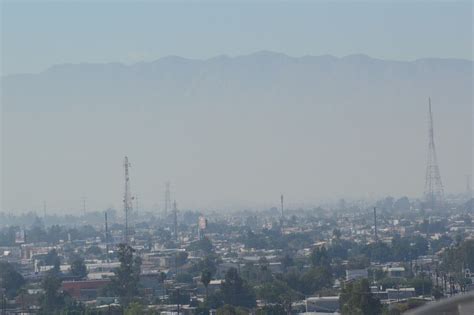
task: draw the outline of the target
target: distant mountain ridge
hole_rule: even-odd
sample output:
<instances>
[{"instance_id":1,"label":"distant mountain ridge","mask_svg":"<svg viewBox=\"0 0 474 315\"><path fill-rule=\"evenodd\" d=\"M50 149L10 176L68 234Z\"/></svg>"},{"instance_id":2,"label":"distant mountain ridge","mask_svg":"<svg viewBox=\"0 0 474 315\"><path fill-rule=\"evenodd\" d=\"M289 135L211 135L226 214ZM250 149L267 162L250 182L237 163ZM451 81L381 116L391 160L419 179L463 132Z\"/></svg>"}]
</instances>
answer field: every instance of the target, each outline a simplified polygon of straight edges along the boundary
<instances>
[{"instance_id":1,"label":"distant mountain ridge","mask_svg":"<svg viewBox=\"0 0 474 315\"><path fill-rule=\"evenodd\" d=\"M215 56L207 59L197 59L189 58L173 55L167 56L151 61L143 61L130 64L127 65L119 62L99 63L92 63L88 62L80 63L69 63L53 65L40 73L29 73L11 74L2 77L5 78L16 76L40 74L68 70L75 68L85 67L85 69L93 67L108 68L115 67L124 69L138 69L149 66L168 63L172 64L199 63L203 64L229 62L240 60L258 60L259 62L273 60L284 61L297 63L298 62L334 62L347 60L361 62L384 63L411 64L432 62L435 63L446 63L457 64L461 67L472 66L473 61L464 59L454 58L437 58L433 57L423 58L407 61L377 58L371 57L365 54L352 54L341 57L337 57L329 54L323 55L305 55L298 57L294 57L281 53L263 50L251 54L234 56L222 55Z\"/></svg>"},{"instance_id":2,"label":"distant mountain ridge","mask_svg":"<svg viewBox=\"0 0 474 315\"><path fill-rule=\"evenodd\" d=\"M365 196L369 194L421 196L423 190L427 139L427 99L432 98L437 146L441 173L447 192L464 190L465 175L472 171L473 125L473 62L468 60L427 58L413 61L394 61L377 59L362 55L352 55L340 58L327 55L296 57L265 51L235 57L217 56L203 61L173 56L127 65L118 63L57 65L37 74L10 75L2 78L4 194L6 200L43 200L48 193L41 180L48 177L50 190L61 191L61 198L75 200L78 191L97 191L96 200L115 200L118 206L122 189L121 160L127 154L134 165L134 187L144 203L156 203L157 186L168 179L177 183L184 205L210 198L209 204L225 204L221 201L266 202L283 191L294 200L314 201L326 197Z\"/></svg>"},{"instance_id":3,"label":"distant mountain ridge","mask_svg":"<svg viewBox=\"0 0 474 315\"><path fill-rule=\"evenodd\" d=\"M252 94L267 89L278 91L297 92L314 96L316 101L328 102L334 99L336 90L340 89L359 94L369 88L384 91L390 83L392 91L394 86L403 89L438 90L447 84L455 84L448 89L458 89L455 94L467 91L468 85L472 86L472 61L456 59L421 59L413 61L387 61L360 54L339 58L328 55L316 56L290 57L285 54L263 51L253 54L233 57L219 56L205 60L188 59L175 56L166 57L150 62L141 62L130 65L115 63L98 64L88 63L56 65L38 74L11 75L1 79L4 90L5 110L14 110L23 104L32 102L28 97L36 95L46 96L49 103L53 104L55 99L50 99L49 91L59 87L71 97L66 103L70 105L77 99L84 101L86 95L106 101L122 103L122 97L133 95L137 97L151 91L154 100L175 103L181 103L203 98L214 98L217 88L230 95L248 93L252 97L259 96ZM111 94L127 94L110 98ZM21 92L25 89L29 91L28 96ZM78 90L77 83L84 87ZM183 92L190 97L185 99ZM425 99L429 93L425 92Z\"/></svg>"}]
</instances>

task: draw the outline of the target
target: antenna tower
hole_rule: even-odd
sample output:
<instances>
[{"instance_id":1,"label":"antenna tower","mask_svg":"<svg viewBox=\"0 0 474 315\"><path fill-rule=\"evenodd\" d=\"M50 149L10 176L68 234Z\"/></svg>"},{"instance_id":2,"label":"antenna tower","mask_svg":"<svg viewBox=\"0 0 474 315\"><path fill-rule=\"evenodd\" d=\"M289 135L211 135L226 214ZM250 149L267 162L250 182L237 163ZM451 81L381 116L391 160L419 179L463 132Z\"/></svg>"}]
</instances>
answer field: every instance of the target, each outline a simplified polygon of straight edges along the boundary
<instances>
[{"instance_id":1,"label":"antenna tower","mask_svg":"<svg viewBox=\"0 0 474 315\"><path fill-rule=\"evenodd\" d=\"M433 124L433 118L431 106L431 100L429 97L429 138L428 155L426 172L425 185L425 199L427 206L434 210L439 210L443 206L444 200L444 191L439 170L435 145L434 139Z\"/></svg>"},{"instance_id":2,"label":"antenna tower","mask_svg":"<svg viewBox=\"0 0 474 315\"><path fill-rule=\"evenodd\" d=\"M466 189L467 197L470 199L472 195L471 182L471 175L469 174L467 175L466 176Z\"/></svg>"},{"instance_id":3,"label":"antenna tower","mask_svg":"<svg viewBox=\"0 0 474 315\"><path fill-rule=\"evenodd\" d=\"M178 209L177 211L177 206L176 199L173 203L173 217L174 233L175 239L178 240L178 228L177 215Z\"/></svg>"},{"instance_id":4,"label":"antenna tower","mask_svg":"<svg viewBox=\"0 0 474 315\"><path fill-rule=\"evenodd\" d=\"M45 200L43 203L43 217L45 221L46 218L47 208L47 204Z\"/></svg>"},{"instance_id":5,"label":"antenna tower","mask_svg":"<svg viewBox=\"0 0 474 315\"><path fill-rule=\"evenodd\" d=\"M133 209L132 203L133 197L131 196L130 185L129 169L131 165L128 160L128 156L125 156L124 161L124 165L125 185L124 196L123 200L124 204L125 224L124 241L127 245L129 241L129 216Z\"/></svg>"},{"instance_id":6,"label":"antenna tower","mask_svg":"<svg viewBox=\"0 0 474 315\"><path fill-rule=\"evenodd\" d=\"M105 234L106 252L107 262L109 262L109 241L108 224L107 211L105 211Z\"/></svg>"},{"instance_id":7,"label":"antenna tower","mask_svg":"<svg viewBox=\"0 0 474 315\"><path fill-rule=\"evenodd\" d=\"M284 218L284 197L282 193L281 195L281 199L280 197L281 201L281 217L283 221Z\"/></svg>"},{"instance_id":8,"label":"antenna tower","mask_svg":"<svg viewBox=\"0 0 474 315\"><path fill-rule=\"evenodd\" d=\"M168 210L170 210L171 206L171 198L170 187L170 183L168 180L165 184L165 196L164 204L165 202L164 209L164 216L167 217L168 215Z\"/></svg>"},{"instance_id":9,"label":"antenna tower","mask_svg":"<svg viewBox=\"0 0 474 315\"><path fill-rule=\"evenodd\" d=\"M82 198L82 207L83 215L85 218L86 214L86 197L85 194Z\"/></svg>"},{"instance_id":10,"label":"antenna tower","mask_svg":"<svg viewBox=\"0 0 474 315\"><path fill-rule=\"evenodd\" d=\"M373 210L374 218L374 237L376 242L378 241L378 237L377 224L377 217L376 208L375 206Z\"/></svg>"}]
</instances>

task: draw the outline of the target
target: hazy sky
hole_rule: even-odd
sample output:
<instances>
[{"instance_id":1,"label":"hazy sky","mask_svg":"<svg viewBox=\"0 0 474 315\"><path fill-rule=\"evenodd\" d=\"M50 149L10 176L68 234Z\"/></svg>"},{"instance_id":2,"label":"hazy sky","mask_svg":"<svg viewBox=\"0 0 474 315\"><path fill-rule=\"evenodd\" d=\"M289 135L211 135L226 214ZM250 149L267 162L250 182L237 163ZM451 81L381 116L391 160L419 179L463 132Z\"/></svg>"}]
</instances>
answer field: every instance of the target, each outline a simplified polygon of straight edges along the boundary
<instances>
[{"instance_id":1,"label":"hazy sky","mask_svg":"<svg viewBox=\"0 0 474 315\"><path fill-rule=\"evenodd\" d=\"M260 1L230 1L218 5L218 1L170 4L161 1L136 3L128 0L118 4L108 1L57 1L53 2L33 1L2 1L2 74L42 71L53 64L73 62L133 62L156 59L168 55L177 55L192 58L207 58L222 54L237 55L250 53L261 50L273 50L294 56L330 54L341 56L360 52L377 58L409 60L426 57L451 57L472 59L472 1L463 2L405 1L337 2L309 1L284 2Z\"/></svg>"},{"instance_id":2,"label":"hazy sky","mask_svg":"<svg viewBox=\"0 0 474 315\"><path fill-rule=\"evenodd\" d=\"M190 100L196 113L182 112L166 103L154 104L153 88L148 101L157 106L155 112L141 112L135 98L129 102L138 108L134 113L122 112L119 106L101 115L88 110L100 103L90 91L79 113L69 113L67 102L80 103L82 98L70 99L55 87L45 92L57 97L58 112L45 110L50 104L48 98L21 103L22 95L31 92L47 82L36 82L30 91L21 84L18 96L9 99L34 109L19 113L2 110L2 146L11 148L9 155L2 151L2 181L6 202L1 205L12 210L39 209L45 199L53 209L77 207L83 194L88 196L91 207L102 208L112 205L120 210L122 187L121 161L124 155L130 155L133 161L134 188L146 206L151 207L162 202L163 181L170 179L179 195L179 202L185 207L217 205L268 205L284 190L288 197L301 203L342 196L363 197L386 194L420 196L422 192L426 149L426 100L429 95L435 100L441 166L448 192L462 191L469 168L469 133L472 140L472 115L469 80L449 90L445 89L453 77L441 76L440 82L429 86L412 95L408 93L411 78L398 86L388 84L400 99L380 95L367 105L363 97L358 104L376 107L364 114L354 105L352 116L334 106L334 98L318 104L312 101L317 95L288 95L291 100L281 101L281 112L255 116L245 105L252 106L253 99L245 103L230 97L228 103L217 101L211 105L222 111L229 110L228 121L212 111L208 114ZM362 53L376 58L398 60L413 60L427 57L472 59L472 2L396 1L347 2L337 1L229 1L168 3L159 1L113 3L109 1L1 1L1 74L38 73L56 64L91 62L99 63L118 62L130 64L173 55L201 59L222 55L238 56L268 50L295 56L332 54L338 57ZM334 128L334 122L353 127L352 132L329 134L319 129L327 124ZM282 146L274 131L286 123L288 117L293 118L280 135L288 138L289 146ZM380 122L379 128L390 136L376 135L366 118ZM407 138L415 150L408 155L399 156ZM350 145L358 157L333 153ZM407 173L394 171L386 165L401 165ZM296 96L307 107L292 108ZM219 99L218 89L212 89L208 98ZM209 126L202 127L209 117L192 116L197 114L211 116ZM456 87L464 93L456 104ZM253 86L238 96L253 95ZM222 141L232 149L219 150ZM296 161L292 153L297 152L303 161ZM377 154L384 159L369 163ZM64 80L73 84L80 76ZM358 133L366 145L358 145ZM219 75L211 71L210 82ZM205 96L200 107L209 105ZM132 121L134 128L122 128ZM258 92L265 96L268 91L262 88ZM223 171L211 173L218 165ZM254 124L249 129L241 121ZM235 142L228 145L227 135ZM173 150L162 151L168 144ZM281 187L282 177L288 185ZM394 118L387 125L386 117ZM452 162L460 155L461 162ZM90 153L102 151L97 157ZM266 105L275 105L274 99ZM341 183L348 187L341 190Z\"/></svg>"}]
</instances>

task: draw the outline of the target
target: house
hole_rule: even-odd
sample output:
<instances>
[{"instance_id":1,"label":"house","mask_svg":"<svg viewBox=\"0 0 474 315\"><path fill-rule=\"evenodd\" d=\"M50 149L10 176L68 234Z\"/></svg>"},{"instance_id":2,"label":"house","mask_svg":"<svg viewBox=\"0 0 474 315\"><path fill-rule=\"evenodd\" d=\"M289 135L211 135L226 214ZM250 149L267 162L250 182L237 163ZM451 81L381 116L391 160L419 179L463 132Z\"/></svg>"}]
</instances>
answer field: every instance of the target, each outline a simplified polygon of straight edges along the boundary
<instances>
[{"instance_id":1,"label":"house","mask_svg":"<svg viewBox=\"0 0 474 315\"><path fill-rule=\"evenodd\" d=\"M71 281L66 281L62 282L62 289L74 298L80 300L93 300L98 296L98 292L105 286L110 283L110 280L106 279L102 280L93 280Z\"/></svg>"},{"instance_id":2,"label":"house","mask_svg":"<svg viewBox=\"0 0 474 315\"><path fill-rule=\"evenodd\" d=\"M384 270L388 272L387 273L389 278L403 278L405 275L405 268L403 267L389 267Z\"/></svg>"},{"instance_id":3,"label":"house","mask_svg":"<svg viewBox=\"0 0 474 315\"><path fill-rule=\"evenodd\" d=\"M354 269L352 270L346 270L346 280L349 281L360 279L364 279L368 278L368 270L366 269Z\"/></svg>"},{"instance_id":4,"label":"house","mask_svg":"<svg viewBox=\"0 0 474 315\"><path fill-rule=\"evenodd\" d=\"M305 300L306 308L306 312L330 313L336 313L339 309L339 296L328 296L326 297L310 297Z\"/></svg>"},{"instance_id":5,"label":"house","mask_svg":"<svg viewBox=\"0 0 474 315\"><path fill-rule=\"evenodd\" d=\"M388 300L400 300L407 299L411 298L415 296L415 289L413 288L401 288L397 289L387 289L387 296Z\"/></svg>"}]
</instances>

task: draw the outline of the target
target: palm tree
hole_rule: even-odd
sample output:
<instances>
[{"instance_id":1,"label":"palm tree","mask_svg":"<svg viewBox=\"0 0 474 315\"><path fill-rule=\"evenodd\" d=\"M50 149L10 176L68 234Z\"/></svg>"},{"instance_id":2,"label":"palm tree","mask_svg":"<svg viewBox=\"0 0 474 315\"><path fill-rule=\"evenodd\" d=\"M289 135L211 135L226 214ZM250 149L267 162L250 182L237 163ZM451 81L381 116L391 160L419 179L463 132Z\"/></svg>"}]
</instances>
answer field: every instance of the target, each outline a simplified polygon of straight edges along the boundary
<instances>
[{"instance_id":1,"label":"palm tree","mask_svg":"<svg viewBox=\"0 0 474 315\"><path fill-rule=\"evenodd\" d=\"M212 273L208 270L206 269L202 271L201 276L201 281L205 287L206 293L206 302L208 298L208 286L212 278Z\"/></svg>"}]
</instances>

